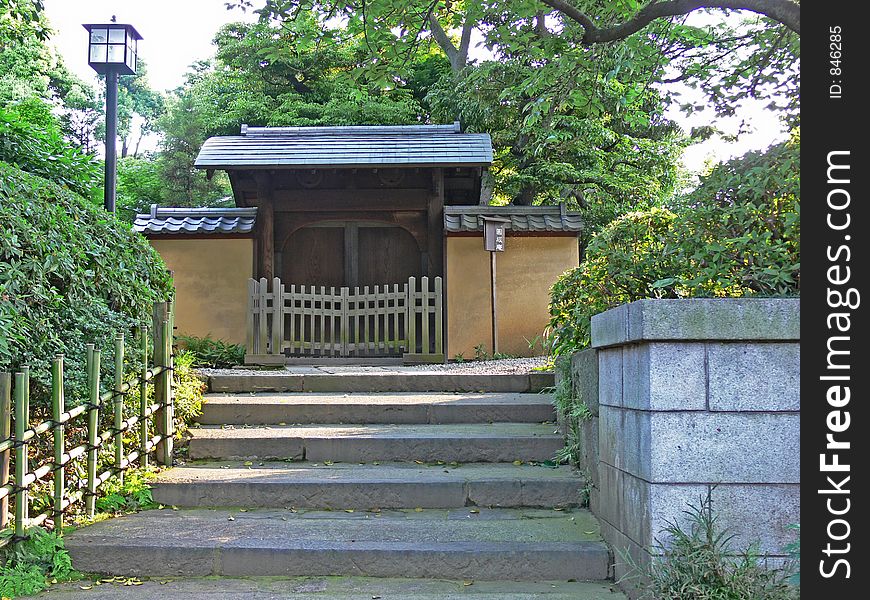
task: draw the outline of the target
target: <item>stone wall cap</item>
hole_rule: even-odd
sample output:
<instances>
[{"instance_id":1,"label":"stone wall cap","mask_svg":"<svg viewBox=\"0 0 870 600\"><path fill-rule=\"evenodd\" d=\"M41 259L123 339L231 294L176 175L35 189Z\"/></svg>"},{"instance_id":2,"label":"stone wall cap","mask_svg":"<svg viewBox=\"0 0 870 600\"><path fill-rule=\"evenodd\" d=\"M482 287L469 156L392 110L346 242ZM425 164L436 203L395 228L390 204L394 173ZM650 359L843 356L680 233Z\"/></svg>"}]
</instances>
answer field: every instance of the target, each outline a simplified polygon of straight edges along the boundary
<instances>
[{"instance_id":1,"label":"stone wall cap","mask_svg":"<svg viewBox=\"0 0 870 600\"><path fill-rule=\"evenodd\" d=\"M622 305L592 317L591 332L592 348L601 348L645 341L689 341L696 340L747 341L800 341L800 298L694 298L690 299L645 299Z\"/></svg>"}]
</instances>

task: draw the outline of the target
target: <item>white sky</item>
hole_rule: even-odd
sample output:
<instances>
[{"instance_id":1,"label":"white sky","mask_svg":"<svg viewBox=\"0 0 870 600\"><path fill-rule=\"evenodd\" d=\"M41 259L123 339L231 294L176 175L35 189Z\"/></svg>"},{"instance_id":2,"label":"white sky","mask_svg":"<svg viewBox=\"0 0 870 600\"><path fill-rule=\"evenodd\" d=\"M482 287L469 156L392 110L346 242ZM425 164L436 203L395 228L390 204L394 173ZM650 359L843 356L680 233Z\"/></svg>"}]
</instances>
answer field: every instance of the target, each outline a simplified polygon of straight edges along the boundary
<instances>
[{"instance_id":1,"label":"white sky","mask_svg":"<svg viewBox=\"0 0 870 600\"><path fill-rule=\"evenodd\" d=\"M182 84L189 65L195 61L210 57L214 50L211 41L218 28L225 23L242 20L253 21L257 16L237 10L227 11L224 0L45 0L46 13L55 32L52 41L70 69L87 81L96 81L95 75L87 63L87 34L81 24L107 22L115 15L119 23L128 23L134 26L144 38L139 44L140 55L148 64L150 81L153 88L163 91L174 89ZM754 131L743 135L738 142L726 144L716 139L688 148L683 161L691 172L698 172L707 159L724 160L754 149L761 149L785 137L778 120L769 112L761 109L766 102L759 101L744 108L741 116L748 119ZM693 115L688 119L674 107L668 116L682 125L687 132L694 126L710 123L712 111ZM726 130L729 124L720 121L717 126ZM739 121L737 117L731 124L735 131Z\"/></svg>"}]
</instances>

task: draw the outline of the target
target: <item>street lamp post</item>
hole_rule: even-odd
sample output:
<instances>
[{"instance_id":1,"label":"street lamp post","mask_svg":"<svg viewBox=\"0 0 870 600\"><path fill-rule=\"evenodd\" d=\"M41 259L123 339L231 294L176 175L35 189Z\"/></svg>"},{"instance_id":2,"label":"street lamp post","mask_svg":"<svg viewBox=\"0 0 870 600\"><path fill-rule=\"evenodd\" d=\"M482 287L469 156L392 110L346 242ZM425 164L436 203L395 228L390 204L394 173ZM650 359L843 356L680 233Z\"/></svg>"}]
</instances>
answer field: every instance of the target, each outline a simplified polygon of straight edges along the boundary
<instances>
[{"instance_id":1,"label":"street lamp post","mask_svg":"<svg viewBox=\"0 0 870 600\"><path fill-rule=\"evenodd\" d=\"M106 133L104 206L107 211L115 212L117 155L116 151L117 129L118 76L123 75L135 75L137 62L137 46L142 37L132 25L113 23L105 24L85 24L84 27L89 33L88 63L98 73L106 76Z\"/></svg>"}]
</instances>

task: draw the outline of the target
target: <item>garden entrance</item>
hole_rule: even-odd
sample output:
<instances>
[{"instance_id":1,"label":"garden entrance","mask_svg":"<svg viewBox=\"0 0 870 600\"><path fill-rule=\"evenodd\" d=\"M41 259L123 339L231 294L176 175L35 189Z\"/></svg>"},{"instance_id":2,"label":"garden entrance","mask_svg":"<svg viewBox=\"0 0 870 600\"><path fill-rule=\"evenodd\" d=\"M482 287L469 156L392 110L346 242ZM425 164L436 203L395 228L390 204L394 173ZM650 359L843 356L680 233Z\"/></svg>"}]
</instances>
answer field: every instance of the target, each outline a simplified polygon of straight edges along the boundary
<instances>
[{"instance_id":1,"label":"garden entrance","mask_svg":"<svg viewBox=\"0 0 870 600\"><path fill-rule=\"evenodd\" d=\"M406 283L357 287L286 285L278 278L272 279L270 292L268 279L249 280L246 351L246 363L251 364L276 364L289 357L334 358L373 358L400 357L409 362L444 362L442 278L410 277Z\"/></svg>"}]
</instances>

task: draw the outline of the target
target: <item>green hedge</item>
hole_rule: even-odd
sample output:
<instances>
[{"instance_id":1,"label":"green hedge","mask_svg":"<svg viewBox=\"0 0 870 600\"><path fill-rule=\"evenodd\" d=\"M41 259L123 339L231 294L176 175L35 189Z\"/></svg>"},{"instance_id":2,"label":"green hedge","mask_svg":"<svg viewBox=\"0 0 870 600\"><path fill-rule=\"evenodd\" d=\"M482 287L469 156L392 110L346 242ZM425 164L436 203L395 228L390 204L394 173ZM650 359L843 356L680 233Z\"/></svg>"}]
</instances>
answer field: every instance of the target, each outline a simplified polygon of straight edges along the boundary
<instances>
[{"instance_id":1,"label":"green hedge","mask_svg":"<svg viewBox=\"0 0 870 600\"><path fill-rule=\"evenodd\" d=\"M36 408L50 385L50 361L56 353L66 354L68 402L72 406L85 398L85 344L94 342L104 353L104 372L109 382L113 337L118 332L129 332L134 325L150 322L151 303L168 299L172 288L171 280L160 257L140 235L131 231L130 227L88 200L64 187L0 161L0 371L17 370L25 363L31 366ZM135 359L135 344L128 344L130 358Z\"/></svg>"},{"instance_id":2,"label":"green hedge","mask_svg":"<svg viewBox=\"0 0 870 600\"><path fill-rule=\"evenodd\" d=\"M589 346L591 316L624 303L647 298L771 296L795 296L800 294L800 142L798 133L794 138L763 153L753 152L718 166L703 179L695 191L674 203L673 210L659 208L626 214L610 223L591 241L582 264L562 275L551 290L549 345L552 353L559 356Z\"/></svg>"}]
</instances>

